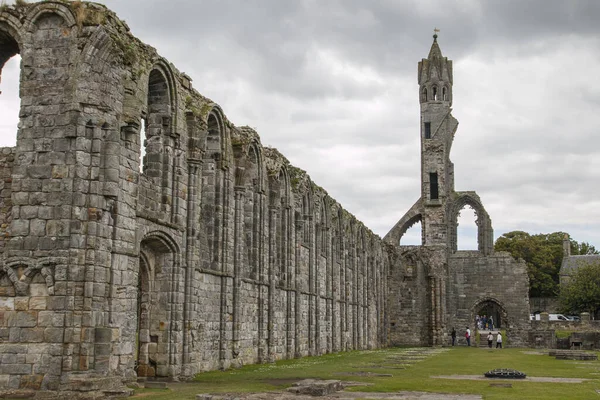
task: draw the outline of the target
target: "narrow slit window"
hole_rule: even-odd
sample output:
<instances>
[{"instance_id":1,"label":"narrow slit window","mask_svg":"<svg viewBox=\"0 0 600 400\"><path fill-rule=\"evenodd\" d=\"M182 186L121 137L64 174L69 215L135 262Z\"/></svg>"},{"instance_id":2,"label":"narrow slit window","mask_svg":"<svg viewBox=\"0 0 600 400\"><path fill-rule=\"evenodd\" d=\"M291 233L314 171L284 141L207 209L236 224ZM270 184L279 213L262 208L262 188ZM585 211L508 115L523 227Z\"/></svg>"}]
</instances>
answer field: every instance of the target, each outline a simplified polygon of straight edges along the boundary
<instances>
[{"instance_id":1,"label":"narrow slit window","mask_svg":"<svg viewBox=\"0 0 600 400\"><path fill-rule=\"evenodd\" d=\"M147 122L146 118L142 118L140 122L140 149L139 170L142 174L147 167L146 162L146 149L147 141L146 132Z\"/></svg>"},{"instance_id":2,"label":"narrow slit window","mask_svg":"<svg viewBox=\"0 0 600 400\"><path fill-rule=\"evenodd\" d=\"M447 90L444 86L442 94L443 96L443 100L445 101L449 100L447 98Z\"/></svg>"},{"instance_id":3,"label":"narrow slit window","mask_svg":"<svg viewBox=\"0 0 600 400\"><path fill-rule=\"evenodd\" d=\"M436 200L439 198L438 183L438 176L437 172L429 173L430 177L430 199L432 200Z\"/></svg>"},{"instance_id":4,"label":"narrow slit window","mask_svg":"<svg viewBox=\"0 0 600 400\"><path fill-rule=\"evenodd\" d=\"M430 139L431 137L431 123L429 122L425 122L424 125L424 138L426 139Z\"/></svg>"},{"instance_id":5,"label":"narrow slit window","mask_svg":"<svg viewBox=\"0 0 600 400\"><path fill-rule=\"evenodd\" d=\"M433 100L436 101L437 101L437 87L433 87Z\"/></svg>"}]
</instances>

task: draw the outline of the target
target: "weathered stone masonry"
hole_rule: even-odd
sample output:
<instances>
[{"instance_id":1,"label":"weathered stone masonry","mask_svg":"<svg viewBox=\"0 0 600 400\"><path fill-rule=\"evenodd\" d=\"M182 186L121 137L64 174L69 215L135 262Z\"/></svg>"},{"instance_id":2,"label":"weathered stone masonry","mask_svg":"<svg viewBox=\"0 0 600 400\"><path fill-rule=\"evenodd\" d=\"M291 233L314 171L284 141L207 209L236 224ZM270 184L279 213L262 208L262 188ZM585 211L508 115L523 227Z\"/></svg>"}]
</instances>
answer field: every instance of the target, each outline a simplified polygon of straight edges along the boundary
<instances>
[{"instance_id":1,"label":"weathered stone masonry","mask_svg":"<svg viewBox=\"0 0 600 400\"><path fill-rule=\"evenodd\" d=\"M0 151L0 248L3 256L0 277L0 388L67 389L75 376L116 376L131 380L138 376L188 377L200 371L344 350L374 348L386 344L386 314L388 259L382 241L333 200L301 170L291 165L277 150L263 147L255 130L231 124L219 106L192 89L191 79L131 35L126 25L105 7L93 3L50 1L1 9L0 16L0 66L18 52L21 56L21 106L16 148Z\"/></svg>"}]
</instances>

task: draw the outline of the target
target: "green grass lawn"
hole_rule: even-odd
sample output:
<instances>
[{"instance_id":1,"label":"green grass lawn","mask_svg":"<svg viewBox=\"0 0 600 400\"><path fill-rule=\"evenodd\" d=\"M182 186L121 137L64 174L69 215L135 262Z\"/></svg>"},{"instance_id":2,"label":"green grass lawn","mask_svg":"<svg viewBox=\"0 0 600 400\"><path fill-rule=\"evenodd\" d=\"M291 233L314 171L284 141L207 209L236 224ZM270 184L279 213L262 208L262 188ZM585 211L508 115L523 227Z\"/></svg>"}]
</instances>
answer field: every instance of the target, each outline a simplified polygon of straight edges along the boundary
<instances>
[{"instance_id":1,"label":"green grass lawn","mask_svg":"<svg viewBox=\"0 0 600 400\"><path fill-rule=\"evenodd\" d=\"M295 381L306 378L335 379L366 382L373 385L349 388L348 390L370 392L392 392L404 390L434 392L480 394L485 399L581 399L600 398L596 391L600 386L600 361L575 361L557 360L547 355L525 354L528 349L508 349L496 350L462 347L456 347L405 366L408 352L414 351L409 348L396 348L381 350L332 354L324 356L282 361L272 364L253 365L234 370L200 373L193 382L171 385L171 390L139 390L135 393L154 400L167 399L194 399L196 393L241 392L254 392L279 390L289 386ZM437 375L482 375L487 371L496 368L512 368L536 377L588 378L592 380L582 383L547 383L512 381L512 388L491 387L489 381L454 380L430 378ZM378 374L391 374L393 377L377 377L359 376L367 372Z\"/></svg>"}]
</instances>

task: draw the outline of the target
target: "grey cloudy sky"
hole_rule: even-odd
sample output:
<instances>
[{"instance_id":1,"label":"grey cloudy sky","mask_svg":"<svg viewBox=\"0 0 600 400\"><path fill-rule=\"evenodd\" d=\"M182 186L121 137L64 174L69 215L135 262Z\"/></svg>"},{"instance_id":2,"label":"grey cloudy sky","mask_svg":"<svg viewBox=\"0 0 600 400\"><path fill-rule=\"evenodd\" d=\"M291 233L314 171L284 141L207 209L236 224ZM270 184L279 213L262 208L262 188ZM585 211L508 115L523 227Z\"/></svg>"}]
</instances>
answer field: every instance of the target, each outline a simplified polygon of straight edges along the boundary
<instances>
[{"instance_id":1,"label":"grey cloudy sky","mask_svg":"<svg viewBox=\"0 0 600 400\"><path fill-rule=\"evenodd\" d=\"M208 1L100 0L127 22L135 36L158 49L159 53L193 78L195 88L221 105L232 123L256 128L264 145L278 148L295 165L307 171L316 183L382 237L420 196L419 119L417 62L428 55L434 26L441 29L438 40L443 54L454 61L453 113L460 123L450 157L455 164L456 190L477 190L491 216L496 238L505 232L518 229L534 233L568 231L576 241L587 241L600 248L600 131L600 88L595 75L600 69L600 1L513 0L495 1L380 0L376 1L340 0L236 0ZM11 63L3 71L0 100L0 145L14 145L18 102L16 93L17 63ZM474 248L474 216L466 209L461 219L460 248ZM414 242L417 235L413 230L405 243Z\"/></svg>"}]
</instances>

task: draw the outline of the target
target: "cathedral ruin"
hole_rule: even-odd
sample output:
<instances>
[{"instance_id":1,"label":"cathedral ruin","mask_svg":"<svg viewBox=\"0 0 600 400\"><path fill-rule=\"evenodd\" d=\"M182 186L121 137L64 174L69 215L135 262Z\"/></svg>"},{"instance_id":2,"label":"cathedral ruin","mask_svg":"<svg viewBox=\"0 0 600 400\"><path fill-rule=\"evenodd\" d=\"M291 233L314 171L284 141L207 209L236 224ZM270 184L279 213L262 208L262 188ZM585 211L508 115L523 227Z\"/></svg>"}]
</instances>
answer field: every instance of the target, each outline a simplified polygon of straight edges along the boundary
<instances>
[{"instance_id":1,"label":"cathedral ruin","mask_svg":"<svg viewBox=\"0 0 600 400\"><path fill-rule=\"evenodd\" d=\"M421 197L383 239L396 249L389 254L395 259L389 279L390 301L388 305L390 317L390 339L393 344L424 344L441 345L447 342L447 334L453 327L463 332L467 326L473 327L476 315L492 315L498 327L510 330L513 345L527 345L529 318L529 282L525 263L516 261L506 252L495 253L493 247L493 231L490 218L477 194L472 191L458 192L454 190L454 166L450 159L450 151L459 122L451 114L453 82L452 61L443 56L437 41L436 34L428 56L418 64L419 97L421 112L420 124L421 162ZM467 206L473 207L476 216L478 251L459 251L457 245L457 230L460 211ZM422 223L422 246L400 246L400 239L414 223Z\"/></svg>"},{"instance_id":2,"label":"cathedral ruin","mask_svg":"<svg viewBox=\"0 0 600 400\"><path fill-rule=\"evenodd\" d=\"M491 221L475 192L455 192L449 152L458 122L452 117L452 64L441 52L435 39L428 58L419 63L421 111L422 197L383 240L373 233L275 149L263 146L255 130L230 123L222 108L193 89L191 79L130 34L128 26L100 3L46 1L3 7L0 12L0 67L15 54L21 55L20 109L17 146L0 150L0 389L82 390L82 383L117 376L123 383L140 378L185 379L203 371L348 350L378 348L397 344L442 345L448 339L449 329L469 324L475 313L488 306L501 316L503 325L519 344L528 325L527 277L524 265L504 254L494 254ZM465 204L473 206L478 214L480 251L456 252L456 217ZM423 246L399 246L404 231L417 220L423 223Z\"/></svg>"}]
</instances>

